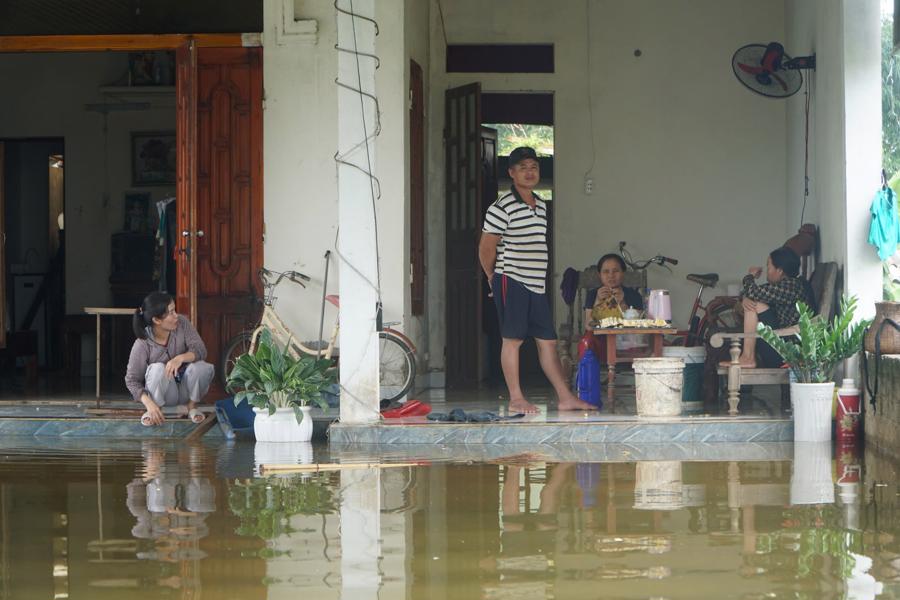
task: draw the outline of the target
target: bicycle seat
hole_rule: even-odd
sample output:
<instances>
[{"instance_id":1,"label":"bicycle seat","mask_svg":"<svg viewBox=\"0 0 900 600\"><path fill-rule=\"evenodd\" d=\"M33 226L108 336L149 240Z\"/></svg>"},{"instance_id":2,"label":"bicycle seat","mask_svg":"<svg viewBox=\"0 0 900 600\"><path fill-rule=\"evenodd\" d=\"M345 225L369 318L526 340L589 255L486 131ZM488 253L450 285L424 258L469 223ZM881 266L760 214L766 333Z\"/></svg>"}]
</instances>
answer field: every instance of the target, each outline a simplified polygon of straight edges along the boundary
<instances>
[{"instance_id":1,"label":"bicycle seat","mask_svg":"<svg viewBox=\"0 0 900 600\"><path fill-rule=\"evenodd\" d=\"M716 273L708 273L706 274L687 274L686 279L692 282L709 287L715 287L719 280L719 275Z\"/></svg>"}]
</instances>

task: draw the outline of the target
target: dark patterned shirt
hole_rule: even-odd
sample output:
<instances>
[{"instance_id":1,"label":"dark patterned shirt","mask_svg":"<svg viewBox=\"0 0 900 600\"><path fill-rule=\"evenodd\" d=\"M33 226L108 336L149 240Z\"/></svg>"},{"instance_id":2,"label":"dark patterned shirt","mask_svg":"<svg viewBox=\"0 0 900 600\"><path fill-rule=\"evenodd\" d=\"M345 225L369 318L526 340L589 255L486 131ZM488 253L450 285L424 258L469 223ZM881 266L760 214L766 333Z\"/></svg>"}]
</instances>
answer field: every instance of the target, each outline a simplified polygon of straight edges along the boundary
<instances>
[{"instance_id":1,"label":"dark patterned shirt","mask_svg":"<svg viewBox=\"0 0 900 600\"><path fill-rule=\"evenodd\" d=\"M748 273L743 279L743 296L752 300L765 303L774 311L779 324L777 328L785 328L795 325L799 320L799 314L796 308L796 302L801 301L812 307L811 300L808 296L806 284L800 277L784 277L778 282L774 284L757 284L754 277Z\"/></svg>"}]
</instances>

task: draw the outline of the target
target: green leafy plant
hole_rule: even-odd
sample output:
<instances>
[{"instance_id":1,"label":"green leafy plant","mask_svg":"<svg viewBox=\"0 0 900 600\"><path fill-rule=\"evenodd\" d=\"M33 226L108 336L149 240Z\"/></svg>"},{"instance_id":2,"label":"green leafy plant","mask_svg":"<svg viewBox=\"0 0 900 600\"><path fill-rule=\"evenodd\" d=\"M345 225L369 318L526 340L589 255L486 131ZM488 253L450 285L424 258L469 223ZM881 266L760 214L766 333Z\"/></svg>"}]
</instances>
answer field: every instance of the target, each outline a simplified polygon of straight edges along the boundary
<instances>
[{"instance_id":1,"label":"green leafy plant","mask_svg":"<svg viewBox=\"0 0 900 600\"><path fill-rule=\"evenodd\" d=\"M321 393L336 381L336 370L329 359L318 359L305 355L295 358L287 348L283 349L277 345L268 329L262 329L255 351L239 356L226 380L226 389L234 395L235 406L245 399L254 407L267 410L270 415L278 408L294 408L298 423L302 421L301 407L314 402L324 410L328 405Z\"/></svg>"},{"instance_id":2,"label":"green leafy plant","mask_svg":"<svg viewBox=\"0 0 900 600\"><path fill-rule=\"evenodd\" d=\"M814 315L810 308L803 303L798 303L797 308L800 315L798 324L799 330L797 343L779 337L771 327L763 324L758 325L758 334L766 342L784 359L800 383L826 383L833 380L834 372L839 363L859 351L866 328L871 324L871 320L852 321L858 299L854 298L842 299L839 311L831 323Z\"/></svg>"},{"instance_id":3,"label":"green leafy plant","mask_svg":"<svg viewBox=\"0 0 900 600\"><path fill-rule=\"evenodd\" d=\"M297 515L308 515L329 514L336 511L336 506L332 483L325 473L302 478L261 478L244 481L235 481L233 485L229 483L228 496L229 510L240 519L240 525L236 531L239 535L259 537L268 540L294 531L290 523L290 517Z\"/></svg>"}]
</instances>

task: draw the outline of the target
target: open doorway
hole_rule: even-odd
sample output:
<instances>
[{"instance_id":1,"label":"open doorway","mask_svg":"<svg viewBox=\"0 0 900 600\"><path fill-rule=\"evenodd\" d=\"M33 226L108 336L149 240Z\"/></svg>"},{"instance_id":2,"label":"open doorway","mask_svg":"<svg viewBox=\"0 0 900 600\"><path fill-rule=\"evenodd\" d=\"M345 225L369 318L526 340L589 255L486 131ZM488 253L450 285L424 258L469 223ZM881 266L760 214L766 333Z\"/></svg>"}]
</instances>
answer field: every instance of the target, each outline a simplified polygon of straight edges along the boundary
<instances>
[{"instance_id":1,"label":"open doorway","mask_svg":"<svg viewBox=\"0 0 900 600\"><path fill-rule=\"evenodd\" d=\"M172 253L160 231L159 204L175 197L175 127L176 123L174 51L152 52L63 52L0 54L0 78L17 82L16 90L0 97L0 131L11 136L3 140L3 222L7 241L1 258L6 275L0 293L8 341L0 354L0 395L15 400L23 395L67 394L93 390L90 382L80 380L95 374L96 327L94 317L84 314L84 307L135 307L147 292L157 289L174 291L166 272L174 272ZM102 344L104 387L119 392L132 339L129 319L117 317L104 322ZM174 214L169 210L174 242Z\"/></svg>"},{"instance_id":2,"label":"open doorway","mask_svg":"<svg viewBox=\"0 0 900 600\"><path fill-rule=\"evenodd\" d=\"M484 124L485 128L496 131L497 149L497 168L496 193L491 197L485 196L485 212L493 200L509 192L512 182L508 175L508 154L517 147L528 146L536 150L540 165L541 181L534 191L547 205L548 229L547 233L548 255L549 260L545 285L552 312L554 303L553 270L553 185L554 129L552 124L513 123L503 122ZM483 327L485 334L485 381L492 386L505 385L500 364L500 354L501 340L496 312L488 295L489 290L485 281L483 288L484 301L488 310L483 310L484 320ZM534 340L528 339L522 346L520 357L520 379L524 384L542 381L543 376ZM505 112L502 102L494 109L490 98L485 104L489 111L487 116L498 117L508 114L508 118L523 117L514 111ZM531 120L551 120L525 117Z\"/></svg>"},{"instance_id":3,"label":"open doorway","mask_svg":"<svg viewBox=\"0 0 900 600\"><path fill-rule=\"evenodd\" d=\"M445 95L447 312L446 379L447 387L460 388L473 387L485 381L498 384L503 382L499 367L500 339L492 300L477 256L477 246L485 213L490 204L510 188L506 159L511 149L519 145L536 145L540 157L542 182L538 194L548 202L548 290L552 290L553 256L552 228L553 151L553 95L545 93L482 93L478 83L447 90ZM521 367L524 381L532 375L541 378L536 348L532 342L523 349Z\"/></svg>"},{"instance_id":4,"label":"open doorway","mask_svg":"<svg viewBox=\"0 0 900 600\"><path fill-rule=\"evenodd\" d=\"M29 377L33 377L37 368L56 368L61 362L60 328L65 312L64 166L65 162L64 140L59 138L1 140L0 165L3 205L2 230L0 234L5 239L2 272L6 274L2 288L5 293L4 313L9 326L6 343L11 355L4 365L6 369L23 369Z\"/></svg>"}]
</instances>

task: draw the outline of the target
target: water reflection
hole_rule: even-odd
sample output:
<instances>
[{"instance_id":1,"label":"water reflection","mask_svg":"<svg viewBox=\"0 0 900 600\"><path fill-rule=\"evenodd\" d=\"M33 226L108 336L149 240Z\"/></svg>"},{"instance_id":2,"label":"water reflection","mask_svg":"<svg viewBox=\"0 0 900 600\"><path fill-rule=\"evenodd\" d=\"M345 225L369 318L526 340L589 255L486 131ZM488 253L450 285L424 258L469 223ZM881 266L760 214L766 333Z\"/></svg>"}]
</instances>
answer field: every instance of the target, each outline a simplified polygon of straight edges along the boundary
<instances>
[{"instance_id":1,"label":"water reflection","mask_svg":"<svg viewBox=\"0 0 900 600\"><path fill-rule=\"evenodd\" d=\"M134 451L36 460L13 456L0 463L0 592L3 598L111 596L206 598L273 598L303 596L318 598L541 598L849 598L900 597L900 486L900 470L892 462L867 453L864 467L859 447L794 446L794 460L731 462L648 461L609 463L548 463L527 454L483 464L437 464L415 468L371 469L264 478L253 476L258 459L253 448L146 443L133 446Z\"/></svg>"}]
</instances>

